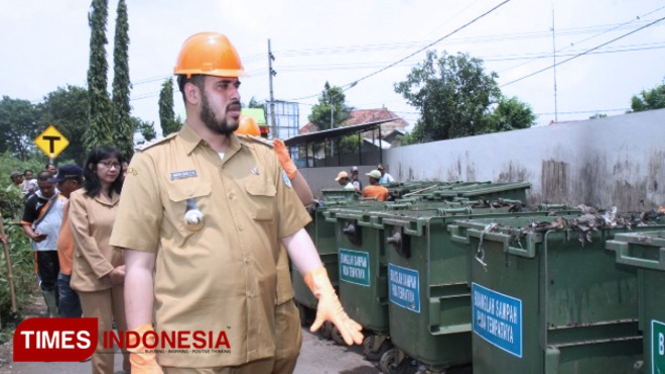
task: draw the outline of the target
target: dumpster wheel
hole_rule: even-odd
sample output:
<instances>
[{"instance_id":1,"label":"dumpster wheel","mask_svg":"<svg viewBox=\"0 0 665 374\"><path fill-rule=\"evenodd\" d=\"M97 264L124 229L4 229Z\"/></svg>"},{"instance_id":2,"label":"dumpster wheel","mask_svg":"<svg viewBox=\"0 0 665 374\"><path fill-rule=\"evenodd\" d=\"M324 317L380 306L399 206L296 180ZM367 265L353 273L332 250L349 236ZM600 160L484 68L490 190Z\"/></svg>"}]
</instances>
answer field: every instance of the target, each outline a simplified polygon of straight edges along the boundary
<instances>
[{"instance_id":1,"label":"dumpster wheel","mask_svg":"<svg viewBox=\"0 0 665 374\"><path fill-rule=\"evenodd\" d=\"M415 374L418 370L418 365L412 365L412 359L409 357L403 354L396 348L392 348L384 353L381 358L379 364L380 368L384 374Z\"/></svg>"},{"instance_id":2,"label":"dumpster wheel","mask_svg":"<svg viewBox=\"0 0 665 374\"><path fill-rule=\"evenodd\" d=\"M339 330L336 326L333 325L331 332L331 337L334 342L339 345L345 346L346 344Z\"/></svg>"},{"instance_id":3,"label":"dumpster wheel","mask_svg":"<svg viewBox=\"0 0 665 374\"><path fill-rule=\"evenodd\" d=\"M330 340L332 337L332 330L334 325L330 322L329 321L325 321L320 329L321 335L326 339Z\"/></svg>"},{"instance_id":4,"label":"dumpster wheel","mask_svg":"<svg viewBox=\"0 0 665 374\"><path fill-rule=\"evenodd\" d=\"M376 335L371 335L364 339L363 344L363 353L369 361L380 361L383 355L394 346L385 336L379 337ZM381 339L383 340L380 344L378 348L375 348L376 340Z\"/></svg>"},{"instance_id":5,"label":"dumpster wheel","mask_svg":"<svg viewBox=\"0 0 665 374\"><path fill-rule=\"evenodd\" d=\"M296 302L297 307L299 312L301 324L301 326L306 327L308 327L312 325L314 321L315 315L315 311L307 307L302 304Z\"/></svg>"}]
</instances>

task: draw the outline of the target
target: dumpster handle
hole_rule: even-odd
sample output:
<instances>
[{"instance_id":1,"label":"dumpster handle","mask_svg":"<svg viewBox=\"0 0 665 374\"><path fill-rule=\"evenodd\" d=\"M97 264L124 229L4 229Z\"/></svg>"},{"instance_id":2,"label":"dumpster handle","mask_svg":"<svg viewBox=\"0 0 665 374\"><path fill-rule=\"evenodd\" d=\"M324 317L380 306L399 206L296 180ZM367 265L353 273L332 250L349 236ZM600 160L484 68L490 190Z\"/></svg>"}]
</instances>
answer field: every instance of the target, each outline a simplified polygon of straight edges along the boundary
<instances>
[{"instance_id":1,"label":"dumpster handle","mask_svg":"<svg viewBox=\"0 0 665 374\"><path fill-rule=\"evenodd\" d=\"M513 238L512 236L500 233L489 232L487 228L493 225L491 224L481 231L476 229L468 229L467 233L480 238L482 243L482 237L503 243L503 251L513 255L528 258L534 258L536 253L535 242L529 234L527 237L527 247L525 248L517 247L510 245Z\"/></svg>"},{"instance_id":2,"label":"dumpster handle","mask_svg":"<svg viewBox=\"0 0 665 374\"><path fill-rule=\"evenodd\" d=\"M330 222L334 223L338 221L337 220L333 212L327 210L323 212L322 213L326 222Z\"/></svg>"},{"instance_id":3,"label":"dumpster handle","mask_svg":"<svg viewBox=\"0 0 665 374\"><path fill-rule=\"evenodd\" d=\"M452 241L464 244L469 244L470 242L469 238L465 235L460 235L460 230L461 232L459 225L455 224L449 224L448 226L448 230L451 234L451 239Z\"/></svg>"},{"instance_id":4,"label":"dumpster handle","mask_svg":"<svg viewBox=\"0 0 665 374\"><path fill-rule=\"evenodd\" d=\"M465 207L463 208L437 208L437 213L442 216L452 215L457 214L472 214L472 209L469 207Z\"/></svg>"},{"instance_id":5,"label":"dumpster handle","mask_svg":"<svg viewBox=\"0 0 665 374\"><path fill-rule=\"evenodd\" d=\"M404 228L404 233L413 236L423 236L423 228L425 225L425 220L421 218L416 219L416 226L415 230L410 228L410 221L406 221L393 218L383 218L382 222L385 224L388 224L396 226L400 226Z\"/></svg>"},{"instance_id":6,"label":"dumpster handle","mask_svg":"<svg viewBox=\"0 0 665 374\"><path fill-rule=\"evenodd\" d=\"M618 263L625 264L648 269L665 271L665 248L659 248L659 260L652 260L630 256L629 253L630 244L631 243L613 240L608 240L605 247L609 250L614 250L616 254L616 262Z\"/></svg>"}]
</instances>

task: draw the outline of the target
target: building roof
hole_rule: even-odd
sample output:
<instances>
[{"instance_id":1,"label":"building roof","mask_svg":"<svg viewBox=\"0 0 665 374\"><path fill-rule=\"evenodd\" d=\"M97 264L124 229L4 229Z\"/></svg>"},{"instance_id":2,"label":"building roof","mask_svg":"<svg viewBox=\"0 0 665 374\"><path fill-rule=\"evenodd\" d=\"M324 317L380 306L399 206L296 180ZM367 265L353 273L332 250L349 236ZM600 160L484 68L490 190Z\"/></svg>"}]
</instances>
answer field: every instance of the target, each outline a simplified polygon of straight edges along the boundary
<instances>
[{"instance_id":1,"label":"building roof","mask_svg":"<svg viewBox=\"0 0 665 374\"><path fill-rule=\"evenodd\" d=\"M363 141L370 144L379 147L380 145L381 149L387 150L386 149L391 149L391 144L388 142L381 139L374 139L374 140L370 138L363 138Z\"/></svg>"},{"instance_id":2,"label":"building roof","mask_svg":"<svg viewBox=\"0 0 665 374\"><path fill-rule=\"evenodd\" d=\"M382 132L388 133L397 128L403 129L409 124L386 108L379 108L377 109L362 109L350 111L351 118L342 123L340 127L352 126L354 125L385 120L389 119L390 121L383 123L381 127ZM310 122L299 129L299 134L304 134L317 131L317 127L312 123Z\"/></svg>"},{"instance_id":3,"label":"building roof","mask_svg":"<svg viewBox=\"0 0 665 374\"><path fill-rule=\"evenodd\" d=\"M284 140L284 141L287 146L292 147L304 144L321 142L327 139L333 139L352 134L366 132L378 127L382 127L385 123L397 120L396 118L389 118L371 122L325 130L308 133L300 134Z\"/></svg>"}]
</instances>

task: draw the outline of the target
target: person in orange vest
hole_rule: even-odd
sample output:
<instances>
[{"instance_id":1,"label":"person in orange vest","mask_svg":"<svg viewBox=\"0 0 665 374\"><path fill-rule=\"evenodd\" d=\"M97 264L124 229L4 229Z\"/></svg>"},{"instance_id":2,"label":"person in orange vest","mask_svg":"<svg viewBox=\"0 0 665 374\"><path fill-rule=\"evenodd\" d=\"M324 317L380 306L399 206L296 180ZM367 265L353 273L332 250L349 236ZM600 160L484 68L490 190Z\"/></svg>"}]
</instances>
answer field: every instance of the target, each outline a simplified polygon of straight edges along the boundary
<instances>
[{"instance_id":1,"label":"person in orange vest","mask_svg":"<svg viewBox=\"0 0 665 374\"><path fill-rule=\"evenodd\" d=\"M386 201L388 198L388 190L384 187L379 184L379 180L382 176L380 170L372 170L371 172L366 174L369 178L369 185L364 188L362 193L362 197L375 197L377 201Z\"/></svg>"}]
</instances>

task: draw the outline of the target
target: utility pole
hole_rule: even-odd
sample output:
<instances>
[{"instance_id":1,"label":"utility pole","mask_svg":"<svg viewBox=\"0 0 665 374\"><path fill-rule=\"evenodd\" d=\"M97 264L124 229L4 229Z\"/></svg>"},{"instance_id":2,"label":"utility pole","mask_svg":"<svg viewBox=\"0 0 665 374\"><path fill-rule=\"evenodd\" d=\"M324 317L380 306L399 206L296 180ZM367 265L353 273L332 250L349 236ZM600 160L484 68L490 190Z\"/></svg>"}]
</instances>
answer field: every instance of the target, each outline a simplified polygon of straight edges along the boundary
<instances>
[{"instance_id":1,"label":"utility pole","mask_svg":"<svg viewBox=\"0 0 665 374\"><path fill-rule=\"evenodd\" d=\"M553 62L554 84L554 93L555 115L555 122L558 122L558 118L557 95L557 89L556 66L556 52L555 35L554 12L554 5L552 5L552 29L553 51Z\"/></svg>"},{"instance_id":2,"label":"utility pole","mask_svg":"<svg viewBox=\"0 0 665 374\"><path fill-rule=\"evenodd\" d=\"M275 59L274 55L272 54L271 49L270 39L268 39L269 66L269 79L270 101L270 115L272 127L272 137L273 139L278 137L277 129L277 125L275 115L275 108L273 92L273 78L276 74L276 72L272 67L272 63Z\"/></svg>"}]
</instances>

